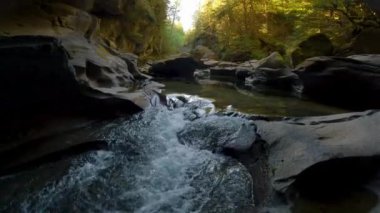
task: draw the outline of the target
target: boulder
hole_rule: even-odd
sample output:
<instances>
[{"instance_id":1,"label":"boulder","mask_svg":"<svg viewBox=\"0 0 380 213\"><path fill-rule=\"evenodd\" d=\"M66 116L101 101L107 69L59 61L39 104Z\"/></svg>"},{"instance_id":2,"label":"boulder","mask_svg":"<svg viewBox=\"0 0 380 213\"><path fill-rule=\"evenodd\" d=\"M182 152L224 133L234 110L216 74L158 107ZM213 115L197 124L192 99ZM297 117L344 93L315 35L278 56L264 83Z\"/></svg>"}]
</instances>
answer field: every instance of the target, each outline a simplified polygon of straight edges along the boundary
<instances>
[{"instance_id":1,"label":"boulder","mask_svg":"<svg viewBox=\"0 0 380 213\"><path fill-rule=\"evenodd\" d=\"M235 71L236 78L238 81L242 81L244 82L247 77L251 76L252 72L253 74L253 69L249 67L244 66L240 66L236 68L236 73Z\"/></svg>"},{"instance_id":2,"label":"boulder","mask_svg":"<svg viewBox=\"0 0 380 213\"><path fill-rule=\"evenodd\" d=\"M200 149L204 149L216 152L224 151L227 149L231 149L240 152L248 151L252 146L255 140L256 134L256 126L251 122L241 118L236 118L213 116L209 116L194 121L186 125L182 131L177 134L180 142Z\"/></svg>"},{"instance_id":3,"label":"boulder","mask_svg":"<svg viewBox=\"0 0 380 213\"><path fill-rule=\"evenodd\" d=\"M210 69L197 69L194 73L195 80L196 79L210 79Z\"/></svg>"},{"instance_id":4,"label":"boulder","mask_svg":"<svg viewBox=\"0 0 380 213\"><path fill-rule=\"evenodd\" d=\"M354 38L354 39L348 49L349 53L354 54L380 54L380 46L379 42L377 42L380 35L380 30L376 28L368 28L363 30Z\"/></svg>"},{"instance_id":5,"label":"boulder","mask_svg":"<svg viewBox=\"0 0 380 213\"><path fill-rule=\"evenodd\" d=\"M317 193L323 197L329 196L329 193L343 193L355 187L366 185L368 180L375 177L380 167L380 153L378 124L380 123L380 111L366 111L366 112L335 115L319 117L299 118L290 118L282 120L272 121L258 120L254 122L257 126L260 137L268 144L269 152L269 158L268 160L272 185L276 191L284 192L290 190L295 187L302 192L315 194Z\"/></svg>"},{"instance_id":6,"label":"boulder","mask_svg":"<svg viewBox=\"0 0 380 213\"><path fill-rule=\"evenodd\" d=\"M178 56L168 59L162 60L154 62L153 63L150 68L149 71L150 74L155 77L176 78L181 78L188 79L192 80L195 70L205 68L205 66L200 62L195 59L191 56Z\"/></svg>"},{"instance_id":7,"label":"boulder","mask_svg":"<svg viewBox=\"0 0 380 213\"><path fill-rule=\"evenodd\" d=\"M304 41L300 43L296 49L291 53L293 65L297 65L304 61L305 59L318 56L330 56L333 54L334 48L333 44L327 36L323 34L317 34L310 37Z\"/></svg>"},{"instance_id":8,"label":"boulder","mask_svg":"<svg viewBox=\"0 0 380 213\"><path fill-rule=\"evenodd\" d=\"M216 53L212 51L212 50L205 46L201 45L197 45L191 52L194 57L199 60L204 59L217 59L217 57Z\"/></svg>"},{"instance_id":9,"label":"boulder","mask_svg":"<svg viewBox=\"0 0 380 213\"><path fill-rule=\"evenodd\" d=\"M211 77L229 77L234 78L235 76L236 71L236 67L232 66L231 67L223 66L218 66L210 68L210 73Z\"/></svg>"},{"instance_id":10,"label":"boulder","mask_svg":"<svg viewBox=\"0 0 380 213\"><path fill-rule=\"evenodd\" d=\"M360 61L349 58L333 57L316 57L307 60L296 68L296 72L303 83L303 94L309 97L325 103L341 107L355 110L379 108L380 106L380 67L377 62L373 62L376 57L360 56Z\"/></svg>"},{"instance_id":11,"label":"boulder","mask_svg":"<svg viewBox=\"0 0 380 213\"><path fill-rule=\"evenodd\" d=\"M271 88L285 90L290 91L297 90L297 88L300 84L299 79L297 75L293 73L291 69L282 69L262 68L258 68L252 73L250 73L249 77L246 77L245 81L246 85L261 86L263 86Z\"/></svg>"},{"instance_id":12,"label":"boulder","mask_svg":"<svg viewBox=\"0 0 380 213\"><path fill-rule=\"evenodd\" d=\"M285 62L285 61L281 55L277 52L274 52L269 55L269 56L258 61L254 64L253 63L253 68L255 69L262 68L281 69L286 68L288 67Z\"/></svg>"},{"instance_id":13,"label":"boulder","mask_svg":"<svg viewBox=\"0 0 380 213\"><path fill-rule=\"evenodd\" d=\"M245 72L250 77L246 77L246 84L256 86L264 86L277 89L286 90L294 90L299 84L298 76L292 72L292 71L286 64L282 56L279 53L275 52L265 58L260 60L253 65L253 72L249 73ZM239 73L241 75L245 73L240 73Z\"/></svg>"}]
</instances>

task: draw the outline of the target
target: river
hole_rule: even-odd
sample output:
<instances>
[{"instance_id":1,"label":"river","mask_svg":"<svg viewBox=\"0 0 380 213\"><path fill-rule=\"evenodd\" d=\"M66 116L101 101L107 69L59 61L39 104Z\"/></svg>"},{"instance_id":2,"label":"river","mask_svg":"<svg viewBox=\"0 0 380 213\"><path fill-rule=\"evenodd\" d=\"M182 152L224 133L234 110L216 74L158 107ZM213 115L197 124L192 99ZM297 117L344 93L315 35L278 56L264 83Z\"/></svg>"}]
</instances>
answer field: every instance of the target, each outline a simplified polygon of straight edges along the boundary
<instances>
[{"instance_id":1,"label":"river","mask_svg":"<svg viewBox=\"0 0 380 213\"><path fill-rule=\"evenodd\" d=\"M234 111L275 116L294 116L331 114L345 111L292 97L266 95L221 84L211 84L203 85L172 81L164 82L167 86L163 93L168 94L170 107L161 106L152 108L131 117L98 123L94 129L93 134L107 142L108 146L103 150L92 151L58 161L45 164L37 168L11 175L0 177L0 212L136 212L140 213L161 212L248 212L255 207L252 178L246 167L236 160L222 154L223 147L233 144L249 145L255 140L256 130L252 122L239 117L218 116L214 113L221 111Z\"/></svg>"}]
</instances>

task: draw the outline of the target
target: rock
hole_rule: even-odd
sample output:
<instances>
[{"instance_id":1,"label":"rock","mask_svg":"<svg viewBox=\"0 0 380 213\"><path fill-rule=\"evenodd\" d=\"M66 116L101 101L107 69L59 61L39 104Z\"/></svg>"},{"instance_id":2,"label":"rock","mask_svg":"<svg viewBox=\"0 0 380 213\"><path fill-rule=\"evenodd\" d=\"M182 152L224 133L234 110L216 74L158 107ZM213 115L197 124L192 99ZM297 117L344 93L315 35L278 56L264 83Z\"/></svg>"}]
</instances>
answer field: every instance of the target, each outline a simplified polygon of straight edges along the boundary
<instances>
[{"instance_id":1,"label":"rock","mask_svg":"<svg viewBox=\"0 0 380 213\"><path fill-rule=\"evenodd\" d=\"M283 69L261 68L257 68L254 72L250 74L250 76L246 78L246 85L261 86L259 85L264 86L272 88L290 91L295 91L300 84L298 76L295 74L289 69Z\"/></svg>"},{"instance_id":2,"label":"rock","mask_svg":"<svg viewBox=\"0 0 380 213\"><path fill-rule=\"evenodd\" d=\"M149 71L149 73L155 77L176 78L181 78L188 79L192 80L196 69L200 69L204 68L204 65L193 58L194 57L188 56L177 56L179 57L175 57L168 59L157 61L153 63Z\"/></svg>"},{"instance_id":3,"label":"rock","mask_svg":"<svg viewBox=\"0 0 380 213\"><path fill-rule=\"evenodd\" d=\"M212 50L205 46L201 45L197 45L191 52L194 57L199 60L204 59L217 59L217 57L216 53L212 51Z\"/></svg>"},{"instance_id":4,"label":"rock","mask_svg":"<svg viewBox=\"0 0 380 213\"><path fill-rule=\"evenodd\" d=\"M218 66L210 68L210 73L211 77L229 77L234 78L235 76L236 71L236 67Z\"/></svg>"},{"instance_id":5,"label":"rock","mask_svg":"<svg viewBox=\"0 0 380 213\"><path fill-rule=\"evenodd\" d=\"M216 60L203 59L201 60L204 65L209 68L215 66L216 66L221 62Z\"/></svg>"},{"instance_id":6,"label":"rock","mask_svg":"<svg viewBox=\"0 0 380 213\"><path fill-rule=\"evenodd\" d=\"M251 59L253 60L246 61L239 64L239 67L252 68L257 68L257 63L258 65L259 60Z\"/></svg>"},{"instance_id":7,"label":"rock","mask_svg":"<svg viewBox=\"0 0 380 213\"><path fill-rule=\"evenodd\" d=\"M299 44L297 49L293 51L292 56L292 61L295 66L299 64L305 60L305 59L318 56L330 56L333 54L334 48L333 44L327 36L323 34L317 34L310 37L306 40L302 42Z\"/></svg>"},{"instance_id":8,"label":"rock","mask_svg":"<svg viewBox=\"0 0 380 213\"><path fill-rule=\"evenodd\" d=\"M380 54L380 45L377 41L380 35L380 30L375 28L368 28L363 30L362 30L359 35L356 36L349 48L350 55L351 54Z\"/></svg>"},{"instance_id":9,"label":"rock","mask_svg":"<svg viewBox=\"0 0 380 213\"><path fill-rule=\"evenodd\" d=\"M210 77L210 69L199 69L194 72L194 77L197 79L209 79Z\"/></svg>"},{"instance_id":10,"label":"rock","mask_svg":"<svg viewBox=\"0 0 380 213\"><path fill-rule=\"evenodd\" d=\"M210 116L205 118L199 119L192 122L185 126L184 130L178 133L178 136L181 143L196 147L196 148L210 150L214 152L218 152L222 151L226 149L231 149L240 152L248 151L251 147L255 139L255 133L256 127L246 120L239 118L235 118L212 116Z\"/></svg>"},{"instance_id":11,"label":"rock","mask_svg":"<svg viewBox=\"0 0 380 213\"><path fill-rule=\"evenodd\" d=\"M368 57L364 60L362 55L360 61L348 58L332 57L317 57L309 59L297 67L295 72L303 82L303 94L316 100L329 104L345 108L357 110L366 109L379 108L380 106L380 79L380 66L372 62L374 58ZM371 61L371 63L364 62L366 61Z\"/></svg>"},{"instance_id":12,"label":"rock","mask_svg":"<svg viewBox=\"0 0 380 213\"><path fill-rule=\"evenodd\" d=\"M365 54L363 55L353 55L346 58L348 58L360 61L366 63L375 64L373 65L380 66L380 55L378 54Z\"/></svg>"},{"instance_id":13,"label":"rock","mask_svg":"<svg viewBox=\"0 0 380 213\"><path fill-rule=\"evenodd\" d=\"M60 0L58 1L72 6L81 10L87 11L88 12L94 9L95 0L83 0L79 1L73 0Z\"/></svg>"},{"instance_id":14,"label":"rock","mask_svg":"<svg viewBox=\"0 0 380 213\"><path fill-rule=\"evenodd\" d=\"M128 64L117 55L108 51L100 45L91 43L83 37L77 36L58 39L53 37L39 36L18 36L0 38L0 99L1 103L0 110L0 116L5 125L0 127L0 135L3 139L0 145L1 156L9 156L9 152L4 151L13 149L11 153L26 153L24 147L31 153L20 162L32 162L38 159L43 159L53 153L64 153L65 149L69 150L82 144L100 139L84 136L79 139L69 141L56 139L60 145L53 143L52 135L73 130L98 119L111 118L123 114L132 114L152 105L161 103L157 90L157 85L147 80L136 80L133 74L128 72ZM19 164L8 159L7 164L20 166ZM39 144L36 149L33 148L33 144ZM52 131L51 127L57 129Z\"/></svg>"},{"instance_id":15,"label":"rock","mask_svg":"<svg viewBox=\"0 0 380 213\"><path fill-rule=\"evenodd\" d=\"M212 183L217 183L213 190L209 199L205 205L200 205L202 206L199 212L206 213L218 213L241 212L249 212L244 210L254 205L253 200L254 196L252 188L252 178L246 168L241 164L231 159L226 161L220 166L209 165L203 168L199 173L194 179L194 188L199 192L196 194L199 194ZM230 203L233 205L223 205L226 203Z\"/></svg>"},{"instance_id":16,"label":"rock","mask_svg":"<svg viewBox=\"0 0 380 213\"><path fill-rule=\"evenodd\" d=\"M286 65L284 59L279 53L275 52L271 54L271 55L252 64L253 72L248 72L251 70L246 70L245 72L241 72L238 74L245 76L246 85L251 85L255 87L258 86L263 86L278 89L290 91L295 90L299 85L299 81L297 75L293 73L291 69Z\"/></svg>"},{"instance_id":17,"label":"rock","mask_svg":"<svg viewBox=\"0 0 380 213\"><path fill-rule=\"evenodd\" d=\"M253 69L248 67L238 66L240 67L237 67L235 74L236 75L236 79L239 81L245 81L245 79L251 75L252 75L253 71Z\"/></svg>"},{"instance_id":18,"label":"rock","mask_svg":"<svg viewBox=\"0 0 380 213\"><path fill-rule=\"evenodd\" d=\"M97 13L101 13L113 16L118 16L123 15L125 11L124 8L126 6L127 2L124 0L110 0L106 1L98 0L94 0L95 2L94 9L93 7L93 12Z\"/></svg>"},{"instance_id":19,"label":"rock","mask_svg":"<svg viewBox=\"0 0 380 213\"><path fill-rule=\"evenodd\" d=\"M288 187L298 185L303 187L302 191L319 192L323 192L322 197L336 192L336 189L352 188L351 184L357 186L360 184L365 185L367 180L370 176L375 175L379 168L379 164L380 148L378 140L379 136L378 125L380 121L380 111L367 111L360 113L353 113L319 117L299 118L291 118L280 121L266 121L262 120L253 122L257 125L259 136L268 144L269 150L269 165L271 172L271 179L273 188L278 191L285 192L291 188Z\"/></svg>"},{"instance_id":20,"label":"rock","mask_svg":"<svg viewBox=\"0 0 380 213\"><path fill-rule=\"evenodd\" d=\"M273 52L273 53L269 55L269 56L258 61L254 64L253 63L253 68L258 69L258 68L262 68L281 69L286 68L288 67L285 62L282 56L277 52Z\"/></svg>"}]
</instances>

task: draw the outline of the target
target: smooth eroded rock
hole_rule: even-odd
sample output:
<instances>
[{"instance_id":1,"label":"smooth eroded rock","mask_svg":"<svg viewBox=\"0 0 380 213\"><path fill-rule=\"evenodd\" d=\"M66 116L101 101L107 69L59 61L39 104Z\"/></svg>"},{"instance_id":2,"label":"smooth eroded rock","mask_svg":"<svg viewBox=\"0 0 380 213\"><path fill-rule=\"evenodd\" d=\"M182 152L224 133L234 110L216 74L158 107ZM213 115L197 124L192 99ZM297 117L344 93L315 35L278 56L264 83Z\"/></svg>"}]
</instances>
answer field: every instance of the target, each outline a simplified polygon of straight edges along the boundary
<instances>
[{"instance_id":1,"label":"smooth eroded rock","mask_svg":"<svg viewBox=\"0 0 380 213\"><path fill-rule=\"evenodd\" d=\"M294 66L298 65L299 64L305 60L305 59L318 56L329 56L333 55L334 47L331 41L326 35L322 34L317 34L310 37L304 41L299 44L296 50L293 51L292 56L292 61Z\"/></svg>"},{"instance_id":2,"label":"smooth eroded rock","mask_svg":"<svg viewBox=\"0 0 380 213\"><path fill-rule=\"evenodd\" d=\"M156 77L175 78L180 78L191 79L195 78L193 76L196 69L200 69L205 67L204 65L190 56L178 56L180 57L176 57L159 61L154 62L150 68L149 71L150 74Z\"/></svg>"},{"instance_id":3,"label":"smooth eroded rock","mask_svg":"<svg viewBox=\"0 0 380 213\"><path fill-rule=\"evenodd\" d=\"M17 168L40 159L47 159L55 153L66 153L65 150L71 150L93 141L97 141L102 138L94 138L86 134L76 139L68 138L69 133L97 120L111 118L121 115L129 115L140 111L149 106L161 104L162 97L156 91L159 85L142 78L136 78L140 73L130 73L126 60L119 57L116 52L111 52L99 44L89 42L83 37L76 37L58 38L43 36L0 37L0 102L0 117L2 117L2 124L0 128L0 135L3 139L0 144L0 151L6 163L0 165L0 173ZM64 131L67 135L61 135Z\"/></svg>"},{"instance_id":4,"label":"smooth eroded rock","mask_svg":"<svg viewBox=\"0 0 380 213\"><path fill-rule=\"evenodd\" d=\"M190 123L185 126L183 131L179 132L178 136L181 143L190 145L200 149L205 149L218 152L222 151L225 149L230 149L243 152L248 151L251 147L255 140L256 132L255 134L256 128L252 123L247 120L240 118L211 116L199 119L194 121Z\"/></svg>"},{"instance_id":5,"label":"smooth eroded rock","mask_svg":"<svg viewBox=\"0 0 380 213\"><path fill-rule=\"evenodd\" d=\"M258 129L258 133L264 141L268 142L269 150L269 163L272 185L276 191L287 191L292 183L301 182L307 182L307 185L303 184L303 188L316 189L326 192L329 191L329 187L337 186L340 182L344 183L346 188L358 183L362 177L368 178L371 172L375 171L372 175L376 174L378 167L380 153L378 124L380 123L380 113L377 111L365 111L367 112L335 115L320 117L296 118L287 119L282 121L254 121ZM364 185L365 181L359 183Z\"/></svg>"},{"instance_id":6,"label":"smooth eroded rock","mask_svg":"<svg viewBox=\"0 0 380 213\"><path fill-rule=\"evenodd\" d=\"M365 57L360 55L360 59L356 55L357 60L349 58L333 57L317 57L308 59L297 67L295 72L303 82L303 94L314 99L325 103L350 109L359 110L371 109L380 107L380 67L377 62L371 62L376 60L371 56Z\"/></svg>"}]
</instances>

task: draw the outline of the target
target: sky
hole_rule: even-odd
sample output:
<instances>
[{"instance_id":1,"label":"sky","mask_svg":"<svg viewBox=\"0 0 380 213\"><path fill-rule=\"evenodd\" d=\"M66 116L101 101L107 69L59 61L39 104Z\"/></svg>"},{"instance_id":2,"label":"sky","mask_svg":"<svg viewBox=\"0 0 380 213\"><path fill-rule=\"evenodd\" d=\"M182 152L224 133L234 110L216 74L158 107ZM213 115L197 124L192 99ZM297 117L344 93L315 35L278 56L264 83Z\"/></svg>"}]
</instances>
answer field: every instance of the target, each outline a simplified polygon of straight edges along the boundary
<instances>
[{"instance_id":1,"label":"sky","mask_svg":"<svg viewBox=\"0 0 380 213\"><path fill-rule=\"evenodd\" d=\"M180 22L182 25L185 32L186 32L192 29L194 22L194 15L199 8L201 4L204 0L181 0L181 3L179 11Z\"/></svg>"}]
</instances>

